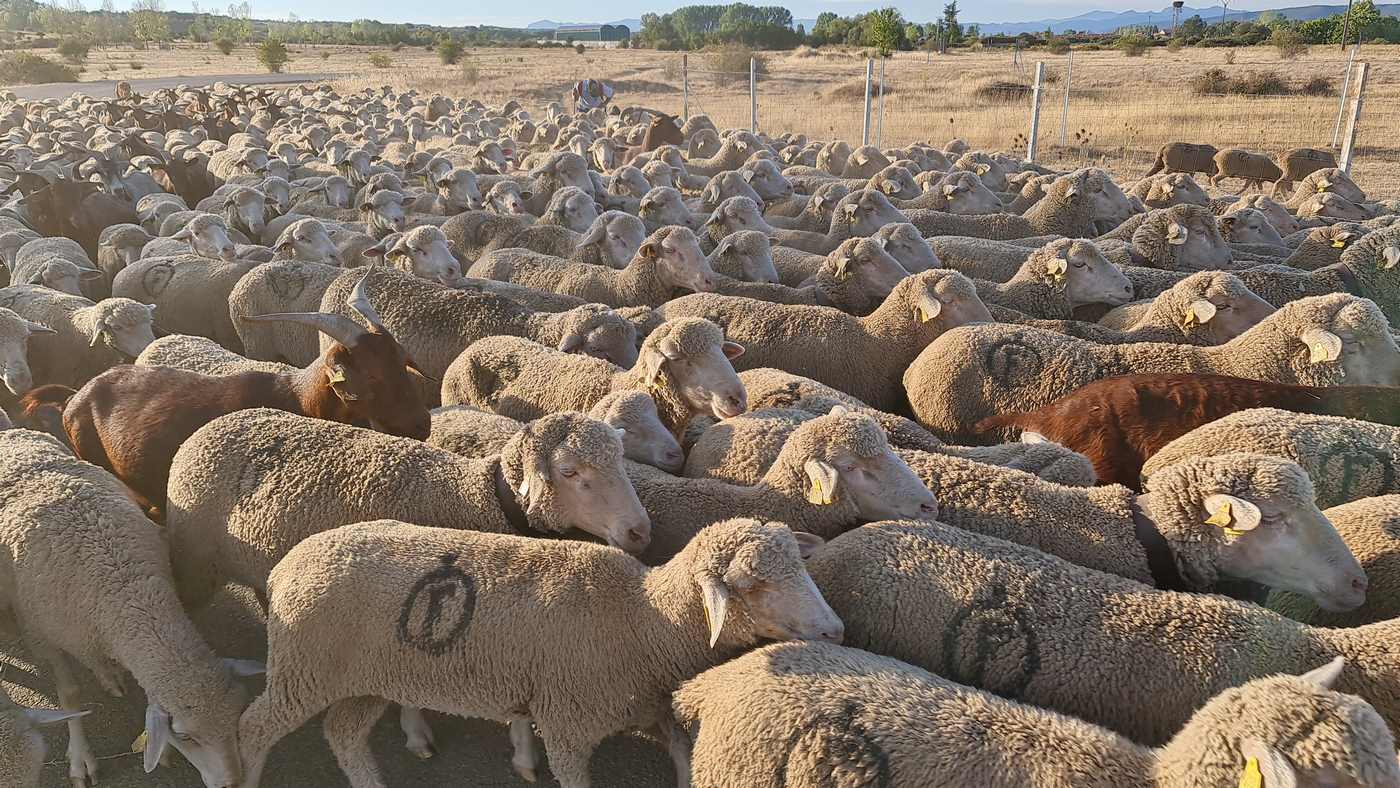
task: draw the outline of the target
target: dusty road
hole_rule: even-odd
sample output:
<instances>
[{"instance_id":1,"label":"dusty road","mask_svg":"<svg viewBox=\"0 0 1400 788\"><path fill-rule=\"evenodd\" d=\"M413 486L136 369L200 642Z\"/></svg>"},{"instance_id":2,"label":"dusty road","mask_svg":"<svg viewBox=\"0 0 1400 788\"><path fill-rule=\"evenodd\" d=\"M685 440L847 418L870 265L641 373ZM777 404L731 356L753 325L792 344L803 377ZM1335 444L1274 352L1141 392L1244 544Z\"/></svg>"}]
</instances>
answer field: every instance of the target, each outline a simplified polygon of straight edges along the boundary
<instances>
[{"instance_id":1,"label":"dusty road","mask_svg":"<svg viewBox=\"0 0 1400 788\"><path fill-rule=\"evenodd\" d=\"M431 760L418 760L404 749L396 708L391 707L375 730L372 741L386 784L394 788L451 786L455 788L525 788L532 785L518 778L510 766L511 748L505 725L479 720L468 720L429 713L438 752ZM144 707L139 691L124 701L106 695L89 675L84 677L88 736L100 760L98 785L104 788L203 788L197 771L177 755L175 767L157 769L151 776L143 773L141 756L130 753L130 745L142 730ZM265 772L261 788L342 788L348 785L321 734L320 718L316 718L275 747ZM675 784L670 758L659 746L634 736L615 736L604 743L594 754L591 771L595 788L666 788ZM247 606L226 602L195 619L216 650L224 656L258 658L263 650L260 625ZM0 680L13 699L26 704L53 706L56 700L48 666L37 666L18 641L0 637ZM65 755L67 740L66 726L45 730L49 751L41 788L70 788ZM543 769L535 786L556 784ZM252 693L262 690L259 684L252 684Z\"/></svg>"},{"instance_id":2,"label":"dusty road","mask_svg":"<svg viewBox=\"0 0 1400 788\"><path fill-rule=\"evenodd\" d=\"M330 73L286 73L254 75L239 74L184 76L128 80L134 91L142 94L183 84L191 86L206 86L221 81L240 84L276 85L323 81L337 78L342 75ZM36 85L15 86L10 88L19 98L30 100L41 100L53 98L65 98L76 92L91 96L111 97L115 95L115 81L94 81L77 83L51 83Z\"/></svg>"}]
</instances>

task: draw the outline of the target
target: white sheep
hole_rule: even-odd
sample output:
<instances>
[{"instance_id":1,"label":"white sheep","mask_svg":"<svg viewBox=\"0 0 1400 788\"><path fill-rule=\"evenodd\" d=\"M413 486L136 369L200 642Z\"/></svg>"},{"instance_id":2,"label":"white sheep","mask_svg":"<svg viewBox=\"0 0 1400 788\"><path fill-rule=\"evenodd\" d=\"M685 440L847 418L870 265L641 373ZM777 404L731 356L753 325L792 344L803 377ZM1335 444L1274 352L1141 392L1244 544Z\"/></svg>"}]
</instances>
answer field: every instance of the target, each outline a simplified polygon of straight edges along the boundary
<instances>
[{"instance_id":1,"label":"white sheep","mask_svg":"<svg viewBox=\"0 0 1400 788\"><path fill-rule=\"evenodd\" d=\"M37 382L78 388L104 370L136 357L154 340L153 321L156 308L124 298L109 298L95 304L84 298L56 292L35 285L19 285L0 289L0 305L35 323L46 326L56 332L39 336L31 340L31 370Z\"/></svg>"}]
</instances>

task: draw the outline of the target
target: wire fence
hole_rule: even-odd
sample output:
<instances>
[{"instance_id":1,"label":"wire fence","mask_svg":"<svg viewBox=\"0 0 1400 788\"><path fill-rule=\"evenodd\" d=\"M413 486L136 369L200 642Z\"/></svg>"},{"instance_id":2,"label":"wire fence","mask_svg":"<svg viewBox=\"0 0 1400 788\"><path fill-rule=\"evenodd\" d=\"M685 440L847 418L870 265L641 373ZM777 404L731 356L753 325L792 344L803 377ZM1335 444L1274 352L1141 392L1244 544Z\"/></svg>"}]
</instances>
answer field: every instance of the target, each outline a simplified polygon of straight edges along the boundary
<instances>
[{"instance_id":1,"label":"wire fence","mask_svg":"<svg viewBox=\"0 0 1400 788\"><path fill-rule=\"evenodd\" d=\"M1339 150L1346 134L1356 90L1355 69L1346 54L1332 50L1329 56L1280 63L1252 52L1235 64L1233 54L1219 53L1213 63L1193 54L1170 58L1126 59L1120 53L1027 54L1007 52L960 56L907 53L873 63L868 84L864 57L770 55L756 62L757 79L751 95L747 72L708 70L693 56L665 55L663 89L628 95L622 100L671 112L708 115L720 128L749 128L753 111L758 129L769 134L802 133L813 139L863 140L886 149L925 141L941 147L948 139L961 138L976 148L1028 153L1037 62L1044 63L1036 159L1052 166L1101 165L1127 176L1146 171L1162 144L1174 141L1208 142L1220 148L1236 146L1275 155L1295 146ZM1400 64L1372 61L1357 132L1353 173L1381 188L1400 192L1400 83ZM870 94L868 123L866 117L866 88Z\"/></svg>"}]
</instances>

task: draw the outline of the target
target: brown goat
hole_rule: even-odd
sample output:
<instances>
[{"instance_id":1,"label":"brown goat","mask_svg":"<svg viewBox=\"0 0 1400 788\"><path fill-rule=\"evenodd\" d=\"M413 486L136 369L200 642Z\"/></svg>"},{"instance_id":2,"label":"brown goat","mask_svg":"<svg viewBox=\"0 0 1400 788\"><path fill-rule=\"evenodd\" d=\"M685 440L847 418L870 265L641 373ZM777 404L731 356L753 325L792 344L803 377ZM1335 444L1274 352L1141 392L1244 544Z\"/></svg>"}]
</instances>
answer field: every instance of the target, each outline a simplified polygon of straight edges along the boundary
<instances>
[{"instance_id":1,"label":"brown goat","mask_svg":"<svg viewBox=\"0 0 1400 788\"><path fill-rule=\"evenodd\" d=\"M624 157L624 164L632 160L642 153L653 151L662 146L668 144L680 146L684 144L684 138L681 132L678 116L655 113L644 135L642 145L629 147Z\"/></svg>"},{"instance_id":2,"label":"brown goat","mask_svg":"<svg viewBox=\"0 0 1400 788\"><path fill-rule=\"evenodd\" d=\"M299 372L282 374L250 371L219 378L166 367L116 366L93 379L72 397L63 414L64 428L77 456L111 471L139 497L143 506L154 515L163 510L170 467L179 446L202 426L220 416L246 409L263 407L370 428L398 436L426 439L430 430L430 415L412 375L422 375L368 302L363 278L346 303L369 324L368 330L345 316L318 312L271 314L245 318L257 322L288 321L313 327L335 340L319 359Z\"/></svg>"},{"instance_id":3,"label":"brown goat","mask_svg":"<svg viewBox=\"0 0 1400 788\"><path fill-rule=\"evenodd\" d=\"M1089 457L1101 484L1118 483L1137 489L1143 463L1166 444L1199 426L1242 410L1267 407L1303 413L1342 416L1400 427L1400 388L1364 386L1316 387L1279 384L1217 375L1191 374L1157 374L1114 377L1092 382L1035 411L1001 415L981 421L975 429L984 435L1014 427L1040 435Z\"/></svg>"},{"instance_id":4,"label":"brown goat","mask_svg":"<svg viewBox=\"0 0 1400 788\"><path fill-rule=\"evenodd\" d=\"M46 384L32 389L19 398L15 426L49 434L68 447L69 442L63 423L63 412L66 404L76 393L75 389L56 384Z\"/></svg>"}]
</instances>

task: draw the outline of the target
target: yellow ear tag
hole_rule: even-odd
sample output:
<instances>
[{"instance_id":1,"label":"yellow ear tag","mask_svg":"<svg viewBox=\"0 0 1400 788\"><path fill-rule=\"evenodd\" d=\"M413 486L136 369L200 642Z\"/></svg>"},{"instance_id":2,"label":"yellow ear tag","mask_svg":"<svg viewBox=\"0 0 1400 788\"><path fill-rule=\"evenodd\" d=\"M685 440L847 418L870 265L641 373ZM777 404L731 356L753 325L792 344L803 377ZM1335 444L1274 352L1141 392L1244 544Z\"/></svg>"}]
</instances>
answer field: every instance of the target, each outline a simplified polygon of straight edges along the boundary
<instances>
[{"instance_id":1,"label":"yellow ear tag","mask_svg":"<svg viewBox=\"0 0 1400 788\"><path fill-rule=\"evenodd\" d=\"M1184 325L1188 327L1196 324L1197 320L1194 310L1188 309L1185 316Z\"/></svg>"},{"instance_id":2,"label":"yellow ear tag","mask_svg":"<svg viewBox=\"0 0 1400 788\"><path fill-rule=\"evenodd\" d=\"M342 371L338 369L332 369L328 374L328 380L330 384L344 383L347 379Z\"/></svg>"},{"instance_id":3,"label":"yellow ear tag","mask_svg":"<svg viewBox=\"0 0 1400 788\"><path fill-rule=\"evenodd\" d=\"M130 747L130 751L134 753L144 752L148 739L148 732L143 730L139 736L133 741Z\"/></svg>"},{"instance_id":4,"label":"yellow ear tag","mask_svg":"<svg viewBox=\"0 0 1400 788\"><path fill-rule=\"evenodd\" d=\"M660 392L664 387L665 380L664 375L664 371L658 371L648 386L649 391Z\"/></svg>"},{"instance_id":5,"label":"yellow ear tag","mask_svg":"<svg viewBox=\"0 0 1400 788\"><path fill-rule=\"evenodd\" d=\"M1229 531L1228 527L1233 521L1231 510L1231 504L1228 502L1224 502L1211 517L1204 521L1207 524L1213 525L1224 528Z\"/></svg>"},{"instance_id":6,"label":"yellow ear tag","mask_svg":"<svg viewBox=\"0 0 1400 788\"><path fill-rule=\"evenodd\" d=\"M813 479L811 488L809 490L806 497L809 503L817 505L827 505L831 503L831 495L825 491L823 486L819 480Z\"/></svg>"},{"instance_id":7,"label":"yellow ear tag","mask_svg":"<svg viewBox=\"0 0 1400 788\"><path fill-rule=\"evenodd\" d=\"M916 317L920 323L928 322L931 319L922 305L917 305L915 311Z\"/></svg>"},{"instance_id":8,"label":"yellow ear tag","mask_svg":"<svg viewBox=\"0 0 1400 788\"><path fill-rule=\"evenodd\" d=\"M1241 776L1239 784L1239 788L1263 788L1263 778L1257 758L1251 757L1247 759L1245 768Z\"/></svg>"},{"instance_id":9,"label":"yellow ear tag","mask_svg":"<svg viewBox=\"0 0 1400 788\"><path fill-rule=\"evenodd\" d=\"M1332 248L1340 249L1345 248L1346 244L1345 241L1338 239L1334 239L1331 244Z\"/></svg>"}]
</instances>

